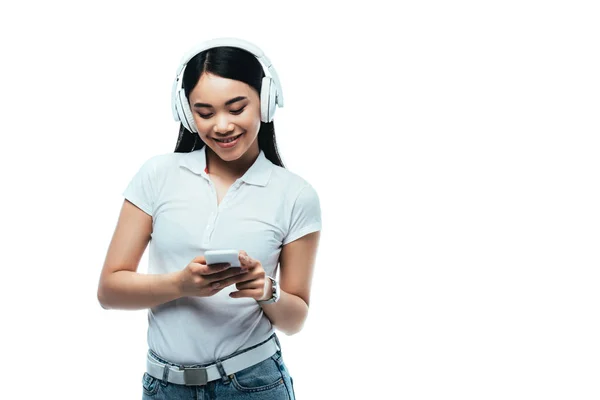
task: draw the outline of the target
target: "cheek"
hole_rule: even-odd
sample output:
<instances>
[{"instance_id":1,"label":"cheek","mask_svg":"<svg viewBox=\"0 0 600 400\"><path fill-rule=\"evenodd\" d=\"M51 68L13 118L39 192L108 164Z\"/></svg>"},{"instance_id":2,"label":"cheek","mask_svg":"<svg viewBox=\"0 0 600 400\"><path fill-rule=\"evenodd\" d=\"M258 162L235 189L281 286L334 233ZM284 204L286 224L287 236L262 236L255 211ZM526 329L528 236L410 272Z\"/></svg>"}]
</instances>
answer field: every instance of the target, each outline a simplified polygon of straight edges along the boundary
<instances>
[{"instance_id":1,"label":"cheek","mask_svg":"<svg viewBox=\"0 0 600 400\"><path fill-rule=\"evenodd\" d=\"M257 133L261 125L260 116L257 112L256 115L252 114L249 113L244 119L244 129L248 130L249 132L253 134Z\"/></svg>"},{"instance_id":2,"label":"cheek","mask_svg":"<svg viewBox=\"0 0 600 400\"><path fill-rule=\"evenodd\" d=\"M196 126L198 129L199 135L203 138L207 136L208 136L211 131L213 126L205 120L200 118L196 118L198 119L195 119Z\"/></svg>"},{"instance_id":3,"label":"cheek","mask_svg":"<svg viewBox=\"0 0 600 400\"><path fill-rule=\"evenodd\" d=\"M255 119L252 124L252 128L251 132L254 134L257 134L259 130L261 124L260 119Z\"/></svg>"}]
</instances>

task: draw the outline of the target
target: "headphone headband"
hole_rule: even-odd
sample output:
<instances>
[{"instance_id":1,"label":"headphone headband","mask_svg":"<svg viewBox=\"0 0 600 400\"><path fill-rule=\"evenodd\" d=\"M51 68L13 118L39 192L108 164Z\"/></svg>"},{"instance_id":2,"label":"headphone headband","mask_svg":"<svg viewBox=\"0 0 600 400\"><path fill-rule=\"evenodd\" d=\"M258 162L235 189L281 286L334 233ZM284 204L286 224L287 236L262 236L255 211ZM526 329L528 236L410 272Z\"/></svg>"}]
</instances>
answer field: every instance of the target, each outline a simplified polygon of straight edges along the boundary
<instances>
[{"instance_id":1,"label":"headphone headband","mask_svg":"<svg viewBox=\"0 0 600 400\"><path fill-rule=\"evenodd\" d=\"M183 72L189 61L195 56L201 52L216 47L235 47L247 51L255 56L262 66L266 76L271 78L275 86L275 104L282 108L284 103L282 91L278 75L271 63L262 50L250 42L241 39L230 37L211 39L195 46L182 57L179 67L177 69L176 78L173 85L172 92L172 109L173 115L176 121L180 120L176 105L177 99L177 93L182 90Z\"/></svg>"}]
</instances>

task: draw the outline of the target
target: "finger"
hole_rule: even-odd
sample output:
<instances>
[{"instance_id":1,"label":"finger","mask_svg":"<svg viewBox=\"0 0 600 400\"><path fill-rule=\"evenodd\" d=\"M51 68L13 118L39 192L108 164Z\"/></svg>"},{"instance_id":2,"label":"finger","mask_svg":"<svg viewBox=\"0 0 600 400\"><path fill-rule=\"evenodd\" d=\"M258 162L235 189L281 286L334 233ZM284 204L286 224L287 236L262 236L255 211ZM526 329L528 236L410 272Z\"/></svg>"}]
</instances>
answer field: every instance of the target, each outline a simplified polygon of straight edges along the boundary
<instances>
[{"instance_id":1,"label":"finger","mask_svg":"<svg viewBox=\"0 0 600 400\"><path fill-rule=\"evenodd\" d=\"M196 263L206 265L206 261L204 256L197 256L191 261L194 263Z\"/></svg>"},{"instance_id":2,"label":"finger","mask_svg":"<svg viewBox=\"0 0 600 400\"><path fill-rule=\"evenodd\" d=\"M238 283L239 282L243 282L248 280L248 277L244 276L248 273L247 272L243 272L235 276L220 280L211 282L211 287L215 288L222 287L226 287L232 284Z\"/></svg>"},{"instance_id":3,"label":"finger","mask_svg":"<svg viewBox=\"0 0 600 400\"><path fill-rule=\"evenodd\" d=\"M235 291L230 293L229 296L233 298L243 298L248 297L253 298L257 298L262 294L261 289L244 289L246 290Z\"/></svg>"},{"instance_id":4,"label":"finger","mask_svg":"<svg viewBox=\"0 0 600 400\"><path fill-rule=\"evenodd\" d=\"M211 293L210 291L210 295L214 295L218 293L225 288L223 287L210 287Z\"/></svg>"},{"instance_id":5,"label":"finger","mask_svg":"<svg viewBox=\"0 0 600 400\"><path fill-rule=\"evenodd\" d=\"M241 274L247 273L247 271L241 269L241 268L236 267L232 267L223 271L213 274L209 275L205 275L204 278L209 281L214 282L223 280L240 275Z\"/></svg>"},{"instance_id":6,"label":"finger","mask_svg":"<svg viewBox=\"0 0 600 400\"><path fill-rule=\"evenodd\" d=\"M264 286L264 280L259 278L255 278L255 279L240 282L236 283L236 287L238 290L251 289L256 289L263 288Z\"/></svg>"},{"instance_id":7,"label":"finger","mask_svg":"<svg viewBox=\"0 0 600 400\"><path fill-rule=\"evenodd\" d=\"M192 262L189 265L192 271L193 272L195 273L201 270L201 269L206 266L203 264Z\"/></svg>"},{"instance_id":8,"label":"finger","mask_svg":"<svg viewBox=\"0 0 600 400\"><path fill-rule=\"evenodd\" d=\"M216 263L212 264L205 264L210 268L215 268L228 267L232 265L229 263Z\"/></svg>"},{"instance_id":9,"label":"finger","mask_svg":"<svg viewBox=\"0 0 600 400\"><path fill-rule=\"evenodd\" d=\"M220 263L218 264L204 265L200 265L199 273L202 275L211 275L219 273L224 271L230 268L230 264L228 263Z\"/></svg>"},{"instance_id":10,"label":"finger","mask_svg":"<svg viewBox=\"0 0 600 400\"><path fill-rule=\"evenodd\" d=\"M238 257L241 265L243 266L247 266L248 258L248 256L246 252L242 250L242 251L239 252L239 256Z\"/></svg>"},{"instance_id":11,"label":"finger","mask_svg":"<svg viewBox=\"0 0 600 400\"><path fill-rule=\"evenodd\" d=\"M258 261L250 257L244 250L240 251L239 259L242 266L244 266L248 268L253 268L257 266L258 262Z\"/></svg>"},{"instance_id":12,"label":"finger","mask_svg":"<svg viewBox=\"0 0 600 400\"><path fill-rule=\"evenodd\" d=\"M198 274L203 275L210 272L207 271L210 271L205 264L195 263L193 262L189 264L190 271L194 274Z\"/></svg>"}]
</instances>

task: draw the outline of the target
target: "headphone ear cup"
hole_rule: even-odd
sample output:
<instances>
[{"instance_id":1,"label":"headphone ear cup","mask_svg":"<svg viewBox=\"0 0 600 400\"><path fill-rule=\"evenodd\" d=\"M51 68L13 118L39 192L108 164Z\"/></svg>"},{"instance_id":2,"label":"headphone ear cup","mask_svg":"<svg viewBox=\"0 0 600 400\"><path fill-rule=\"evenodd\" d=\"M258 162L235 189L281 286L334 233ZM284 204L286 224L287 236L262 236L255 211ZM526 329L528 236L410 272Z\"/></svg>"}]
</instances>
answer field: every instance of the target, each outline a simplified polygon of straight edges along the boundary
<instances>
[{"instance_id":1,"label":"headphone ear cup","mask_svg":"<svg viewBox=\"0 0 600 400\"><path fill-rule=\"evenodd\" d=\"M276 90L274 83L270 77L263 77L261 89L261 94L260 98L261 102L261 121L266 122L271 122L273 118L275 110Z\"/></svg>"},{"instance_id":2,"label":"headphone ear cup","mask_svg":"<svg viewBox=\"0 0 600 400\"><path fill-rule=\"evenodd\" d=\"M185 128L188 130L190 129L188 122L182 107L180 96L180 91L175 92L175 101L174 99L175 108L177 115L177 119L183 126Z\"/></svg>"},{"instance_id":3,"label":"headphone ear cup","mask_svg":"<svg viewBox=\"0 0 600 400\"><path fill-rule=\"evenodd\" d=\"M277 91L276 86L272 80L271 79L271 84L269 100L269 121L270 123L273 119L277 106L276 107Z\"/></svg>"},{"instance_id":4,"label":"headphone ear cup","mask_svg":"<svg viewBox=\"0 0 600 400\"><path fill-rule=\"evenodd\" d=\"M198 131L193 118L193 115L183 89L180 89L177 94L177 101L176 103L180 117L180 120L184 126L187 130L193 133L197 133Z\"/></svg>"}]
</instances>

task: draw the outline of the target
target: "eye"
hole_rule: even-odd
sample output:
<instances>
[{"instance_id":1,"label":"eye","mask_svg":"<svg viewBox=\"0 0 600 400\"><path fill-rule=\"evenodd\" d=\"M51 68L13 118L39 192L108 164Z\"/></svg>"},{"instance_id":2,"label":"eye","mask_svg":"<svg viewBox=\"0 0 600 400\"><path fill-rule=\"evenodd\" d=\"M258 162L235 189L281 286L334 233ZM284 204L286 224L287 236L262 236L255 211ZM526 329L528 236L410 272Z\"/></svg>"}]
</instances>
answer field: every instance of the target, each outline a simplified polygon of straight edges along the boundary
<instances>
[{"instance_id":1,"label":"eye","mask_svg":"<svg viewBox=\"0 0 600 400\"><path fill-rule=\"evenodd\" d=\"M212 115L212 113L206 114L198 113L198 114L201 118L206 119L210 118Z\"/></svg>"},{"instance_id":2,"label":"eye","mask_svg":"<svg viewBox=\"0 0 600 400\"><path fill-rule=\"evenodd\" d=\"M235 115L238 115L242 113L245 108L245 106L237 110L231 110L230 112Z\"/></svg>"}]
</instances>

